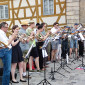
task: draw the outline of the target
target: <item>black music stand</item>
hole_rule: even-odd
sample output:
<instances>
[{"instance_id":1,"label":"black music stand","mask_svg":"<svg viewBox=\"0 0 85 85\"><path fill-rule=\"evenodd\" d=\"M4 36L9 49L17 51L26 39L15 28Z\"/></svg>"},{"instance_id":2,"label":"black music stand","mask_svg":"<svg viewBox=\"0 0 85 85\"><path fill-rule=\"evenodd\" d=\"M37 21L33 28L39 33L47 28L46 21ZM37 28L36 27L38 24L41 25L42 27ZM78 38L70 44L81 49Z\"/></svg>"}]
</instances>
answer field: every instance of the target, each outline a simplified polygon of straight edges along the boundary
<instances>
[{"instance_id":1,"label":"black music stand","mask_svg":"<svg viewBox=\"0 0 85 85\"><path fill-rule=\"evenodd\" d=\"M51 76L50 76L52 80L55 80L54 75L56 73L60 74L61 75L65 77L65 75L62 74L62 73L58 72L58 70L57 71L55 71L55 61L52 62L54 63L54 68L53 69L51 68L51 72L50 73ZM54 69L54 70L53 70Z\"/></svg>"},{"instance_id":2,"label":"black music stand","mask_svg":"<svg viewBox=\"0 0 85 85\"><path fill-rule=\"evenodd\" d=\"M64 62L61 56L61 64L59 68L58 68L56 72L58 72L58 70L62 69L69 73L71 73L65 69L65 66L72 70L67 64L67 60L64 59ZM67 46L65 48L67 49L66 53L65 51L67 57L68 53L68 34L70 32L67 32L69 31L63 33L67 33L67 37L66 35L67 38L67 42L63 42L66 43L67 43Z\"/></svg>"},{"instance_id":3,"label":"black music stand","mask_svg":"<svg viewBox=\"0 0 85 85\"><path fill-rule=\"evenodd\" d=\"M82 61L77 57L75 58L74 56L75 52L73 52L73 57L74 59L70 62L75 64L75 61Z\"/></svg>"},{"instance_id":4,"label":"black music stand","mask_svg":"<svg viewBox=\"0 0 85 85\"><path fill-rule=\"evenodd\" d=\"M80 56L82 57L81 64L74 69L76 69L78 67L83 67L85 73L85 66L84 62L83 58L84 60L84 55ZM83 42L85 41L84 39Z\"/></svg>"},{"instance_id":5,"label":"black music stand","mask_svg":"<svg viewBox=\"0 0 85 85\"><path fill-rule=\"evenodd\" d=\"M28 64L29 62L29 58L28 57L33 47L34 43L34 41L31 46L26 55L25 58L28 59ZM28 70L28 85L30 85L29 82L29 67Z\"/></svg>"},{"instance_id":6,"label":"black music stand","mask_svg":"<svg viewBox=\"0 0 85 85\"><path fill-rule=\"evenodd\" d=\"M42 85L46 84L47 85L47 84L51 85L50 81L49 83L48 80L46 78L46 70L44 70L44 78L41 82L40 80L40 83L36 84L38 85L42 83L44 84ZM42 48L44 51L44 58L45 56L45 51L47 46L50 41L50 39L48 37L47 39L42 47ZM45 57L44 59L44 69L47 69L45 68L46 62Z\"/></svg>"},{"instance_id":7,"label":"black music stand","mask_svg":"<svg viewBox=\"0 0 85 85\"><path fill-rule=\"evenodd\" d=\"M61 57L61 64L59 68L58 68L56 72L58 72L58 70L62 69L69 73L71 73L65 69L65 66L72 70L74 70L67 65L67 61L65 60L63 61Z\"/></svg>"}]
</instances>

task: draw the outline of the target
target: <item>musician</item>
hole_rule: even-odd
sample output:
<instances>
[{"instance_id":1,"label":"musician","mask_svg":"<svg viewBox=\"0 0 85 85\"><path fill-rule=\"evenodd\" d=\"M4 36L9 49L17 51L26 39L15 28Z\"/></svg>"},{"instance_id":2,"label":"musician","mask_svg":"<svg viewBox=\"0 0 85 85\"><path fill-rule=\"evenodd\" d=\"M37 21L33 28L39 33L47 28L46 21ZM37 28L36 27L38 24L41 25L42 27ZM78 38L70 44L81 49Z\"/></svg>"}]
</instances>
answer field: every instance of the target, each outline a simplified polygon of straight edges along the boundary
<instances>
[{"instance_id":1,"label":"musician","mask_svg":"<svg viewBox=\"0 0 85 85\"><path fill-rule=\"evenodd\" d=\"M38 52L36 47L36 43L35 39L33 39L29 41L29 46L31 46L34 41L35 43L34 42L33 47L30 53L29 62L29 67L30 65L29 70L32 71L34 71L32 69L32 65L33 59L35 59L35 63L37 68L37 71L40 71L39 63L39 59ZM36 23L32 20L29 21L29 26L26 30L27 35L30 36L35 36L34 30L35 24Z\"/></svg>"},{"instance_id":2,"label":"musician","mask_svg":"<svg viewBox=\"0 0 85 85\"><path fill-rule=\"evenodd\" d=\"M49 31L46 35L44 35L42 34L43 30L43 26L44 27L42 24L38 26L38 30L36 36L38 42L37 43L38 52L39 56L39 62L40 68L41 70L45 70L43 67L43 57L42 47L46 38L47 38L50 33ZM45 57L47 57L47 55L43 56Z\"/></svg>"},{"instance_id":3,"label":"musician","mask_svg":"<svg viewBox=\"0 0 85 85\"><path fill-rule=\"evenodd\" d=\"M52 54L51 52L52 56L51 54L51 60L52 62L56 60L56 55L59 43L59 37L57 37L56 40L51 42L52 46ZM56 35L60 30L59 25L60 24L56 22L53 24L53 28L51 29L51 33L55 35L56 37L55 33Z\"/></svg>"},{"instance_id":4,"label":"musician","mask_svg":"<svg viewBox=\"0 0 85 85\"><path fill-rule=\"evenodd\" d=\"M69 53L69 45L68 38L68 34L70 27L68 26L66 26L62 33L62 58L65 59L66 59L66 54Z\"/></svg>"},{"instance_id":5,"label":"musician","mask_svg":"<svg viewBox=\"0 0 85 85\"><path fill-rule=\"evenodd\" d=\"M45 37L46 33L45 30L47 25L44 21L43 23L40 24L43 26L43 29L42 33Z\"/></svg>"},{"instance_id":6,"label":"musician","mask_svg":"<svg viewBox=\"0 0 85 85\"><path fill-rule=\"evenodd\" d=\"M61 59L61 44L62 44L62 38L61 37L62 37L60 32L60 35L59 35L59 45L58 45L57 53L56 53L56 57L58 61ZM61 31L60 31L61 32Z\"/></svg>"},{"instance_id":7,"label":"musician","mask_svg":"<svg viewBox=\"0 0 85 85\"><path fill-rule=\"evenodd\" d=\"M75 23L74 26L75 27L71 29L72 33L74 33L71 37L70 42L70 58L72 58L71 54L74 46L76 54L76 58L78 58L78 52L77 54L78 44L78 37L77 36L79 35L75 34L76 31L77 33L77 29L79 24L77 23Z\"/></svg>"},{"instance_id":8,"label":"musician","mask_svg":"<svg viewBox=\"0 0 85 85\"><path fill-rule=\"evenodd\" d=\"M36 27L34 30L34 31L35 36L38 30L38 26L41 24L39 22L38 24L37 22ZM37 46L37 39L35 37L36 44L36 48Z\"/></svg>"},{"instance_id":9,"label":"musician","mask_svg":"<svg viewBox=\"0 0 85 85\"><path fill-rule=\"evenodd\" d=\"M20 80L21 82L25 82L27 81L23 79L23 74L22 76L23 72L23 60L24 60L22 56L23 56L22 51L19 45L20 42L23 42L23 38L18 38L18 35L16 37L14 40L13 42L12 40L12 65L11 69L12 77L12 82L15 83L19 83L15 78L15 72L17 64L17 62L19 66ZM18 25L14 25L12 28L13 34L16 30L17 34L18 34L19 31L19 29ZM11 36L10 35L10 37L11 37Z\"/></svg>"},{"instance_id":10,"label":"musician","mask_svg":"<svg viewBox=\"0 0 85 85\"><path fill-rule=\"evenodd\" d=\"M41 23L37 23L36 26L35 30L34 28L34 32L36 35L38 28L38 27L40 24Z\"/></svg>"},{"instance_id":11,"label":"musician","mask_svg":"<svg viewBox=\"0 0 85 85\"><path fill-rule=\"evenodd\" d=\"M84 53L84 42L81 38L80 35L78 39L79 49L79 57L83 56L81 57L85 56L83 55ZM84 33L85 35L85 30L83 30L81 31L84 38L85 38Z\"/></svg>"},{"instance_id":12,"label":"musician","mask_svg":"<svg viewBox=\"0 0 85 85\"><path fill-rule=\"evenodd\" d=\"M3 63L3 74L2 85L9 85L10 79L11 63L11 53L12 55L11 44L12 42L15 38L17 34L17 32L15 32L13 33L11 38L8 39L8 37L6 35L8 28L8 24L6 22L2 22L1 24L0 22L0 42L1 40L0 45L0 58L2 59ZM4 44L5 45L2 44L3 42ZM1 44L1 42L2 42L2 43Z\"/></svg>"},{"instance_id":13,"label":"musician","mask_svg":"<svg viewBox=\"0 0 85 85\"><path fill-rule=\"evenodd\" d=\"M26 73L26 64L28 61L29 60L25 58L25 56L27 53L29 49L29 40L31 39L28 39L23 42L25 43L21 42L20 41L20 46L23 53L24 62L23 63L23 76L24 78L28 78L28 75ZM27 20L25 20L21 22L21 27L19 31L19 34L26 34L26 29L27 29L29 25ZM30 77L29 76L29 78L30 78Z\"/></svg>"}]
</instances>

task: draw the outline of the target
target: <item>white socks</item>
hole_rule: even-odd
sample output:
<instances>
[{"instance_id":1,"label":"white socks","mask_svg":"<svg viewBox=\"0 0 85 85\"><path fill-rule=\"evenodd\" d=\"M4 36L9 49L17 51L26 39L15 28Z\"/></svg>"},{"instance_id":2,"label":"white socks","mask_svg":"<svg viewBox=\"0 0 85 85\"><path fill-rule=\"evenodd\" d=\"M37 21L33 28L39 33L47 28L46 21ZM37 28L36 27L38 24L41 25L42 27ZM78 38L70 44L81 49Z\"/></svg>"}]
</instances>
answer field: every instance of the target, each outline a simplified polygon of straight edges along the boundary
<instances>
[{"instance_id":1,"label":"white socks","mask_svg":"<svg viewBox=\"0 0 85 85\"><path fill-rule=\"evenodd\" d=\"M23 76L26 76L26 72L23 72Z\"/></svg>"}]
</instances>

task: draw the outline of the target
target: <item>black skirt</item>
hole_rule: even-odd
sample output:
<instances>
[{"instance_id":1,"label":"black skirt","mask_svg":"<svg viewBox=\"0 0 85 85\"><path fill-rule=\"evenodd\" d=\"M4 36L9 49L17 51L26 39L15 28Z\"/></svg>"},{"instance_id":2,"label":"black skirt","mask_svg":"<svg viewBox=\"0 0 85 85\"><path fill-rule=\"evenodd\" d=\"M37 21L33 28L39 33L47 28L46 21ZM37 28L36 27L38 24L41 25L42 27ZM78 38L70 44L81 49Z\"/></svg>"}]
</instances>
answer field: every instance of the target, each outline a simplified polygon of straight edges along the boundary
<instances>
[{"instance_id":1,"label":"black skirt","mask_svg":"<svg viewBox=\"0 0 85 85\"><path fill-rule=\"evenodd\" d=\"M31 56L34 58L39 57L38 52L36 47L33 47L30 53L30 57Z\"/></svg>"},{"instance_id":2,"label":"black skirt","mask_svg":"<svg viewBox=\"0 0 85 85\"><path fill-rule=\"evenodd\" d=\"M23 61L24 59L23 60L23 55L21 49L19 45L19 42L17 45L12 47L12 63L18 63ZM15 40L13 41L18 41L16 40Z\"/></svg>"}]
</instances>

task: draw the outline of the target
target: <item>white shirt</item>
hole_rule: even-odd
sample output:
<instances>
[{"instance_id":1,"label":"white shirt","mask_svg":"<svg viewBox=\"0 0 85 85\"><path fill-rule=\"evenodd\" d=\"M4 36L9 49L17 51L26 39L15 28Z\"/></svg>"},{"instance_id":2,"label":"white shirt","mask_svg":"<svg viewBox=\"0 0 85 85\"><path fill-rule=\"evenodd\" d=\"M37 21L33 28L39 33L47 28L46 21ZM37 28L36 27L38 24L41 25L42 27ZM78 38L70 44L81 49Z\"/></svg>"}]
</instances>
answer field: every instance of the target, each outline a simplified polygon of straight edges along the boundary
<instances>
[{"instance_id":1,"label":"white shirt","mask_svg":"<svg viewBox=\"0 0 85 85\"><path fill-rule=\"evenodd\" d=\"M51 30L51 33L54 34L55 34L57 30L54 26Z\"/></svg>"},{"instance_id":2,"label":"white shirt","mask_svg":"<svg viewBox=\"0 0 85 85\"><path fill-rule=\"evenodd\" d=\"M6 37L6 33L2 30L0 28L0 41L7 45L8 45L8 40L9 40L7 36ZM2 44L0 44L0 47L4 47L4 45ZM10 48L12 47L11 44L7 47Z\"/></svg>"},{"instance_id":3,"label":"white shirt","mask_svg":"<svg viewBox=\"0 0 85 85\"><path fill-rule=\"evenodd\" d=\"M37 28L35 28L34 31L35 35L37 32Z\"/></svg>"},{"instance_id":4,"label":"white shirt","mask_svg":"<svg viewBox=\"0 0 85 85\"><path fill-rule=\"evenodd\" d=\"M51 30L51 33L54 34L56 33L58 29L57 30L54 26ZM54 37L56 38L54 39L59 39L59 35L58 35Z\"/></svg>"}]
</instances>

